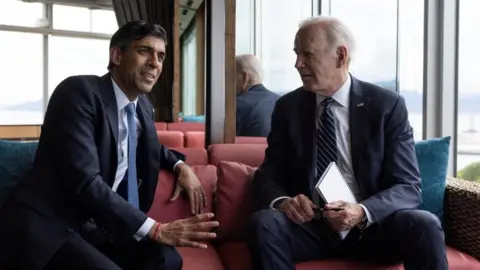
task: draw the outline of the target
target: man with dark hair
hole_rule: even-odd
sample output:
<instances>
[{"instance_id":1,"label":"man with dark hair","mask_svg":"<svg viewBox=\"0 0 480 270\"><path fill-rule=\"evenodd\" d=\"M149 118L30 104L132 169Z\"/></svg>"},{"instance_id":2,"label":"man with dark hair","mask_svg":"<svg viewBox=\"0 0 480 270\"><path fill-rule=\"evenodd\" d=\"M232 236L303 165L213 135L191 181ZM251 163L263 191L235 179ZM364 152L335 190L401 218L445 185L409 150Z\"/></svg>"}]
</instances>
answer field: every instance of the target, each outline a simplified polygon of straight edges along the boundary
<instances>
[{"instance_id":1,"label":"man with dark hair","mask_svg":"<svg viewBox=\"0 0 480 270\"><path fill-rule=\"evenodd\" d=\"M214 214L201 212L205 204L202 187L192 170L182 161L183 157L159 144L152 119L153 108L144 94L149 93L159 77L165 57L166 33L161 26L134 20L122 26L111 38L109 73L102 77L92 76L77 76L69 77L58 85L51 97L46 114L32 172L18 187L5 206L0 217L0 264L12 269L147 269L178 270L182 268L182 258L173 246L189 246L203 248L207 246L193 241L211 239L216 235L206 231L219 225L217 221L210 221ZM178 176L177 190L186 190L191 201L194 217L161 224L146 216L153 202L160 168L175 172Z\"/></svg>"}]
</instances>

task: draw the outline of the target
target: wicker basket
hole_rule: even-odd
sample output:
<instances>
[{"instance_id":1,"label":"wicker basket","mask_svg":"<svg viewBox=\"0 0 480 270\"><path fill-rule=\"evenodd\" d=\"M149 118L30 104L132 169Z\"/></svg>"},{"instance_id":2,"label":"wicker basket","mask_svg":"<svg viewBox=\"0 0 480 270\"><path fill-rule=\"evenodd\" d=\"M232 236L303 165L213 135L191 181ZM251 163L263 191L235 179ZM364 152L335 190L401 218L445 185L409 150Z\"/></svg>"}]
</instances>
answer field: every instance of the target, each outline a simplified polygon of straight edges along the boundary
<instances>
[{"instance_id":1,"label":"wicker basket","mask_svg":"<svg viewBox=\"0 0 480 270\"><path fill-rule=\"evenodd\" d=\"M448 178L447 183L445 197L445 221L446 239L448 244L480 260L480 184L474 182L452 178Z\"/></svg>"}]
</instances>

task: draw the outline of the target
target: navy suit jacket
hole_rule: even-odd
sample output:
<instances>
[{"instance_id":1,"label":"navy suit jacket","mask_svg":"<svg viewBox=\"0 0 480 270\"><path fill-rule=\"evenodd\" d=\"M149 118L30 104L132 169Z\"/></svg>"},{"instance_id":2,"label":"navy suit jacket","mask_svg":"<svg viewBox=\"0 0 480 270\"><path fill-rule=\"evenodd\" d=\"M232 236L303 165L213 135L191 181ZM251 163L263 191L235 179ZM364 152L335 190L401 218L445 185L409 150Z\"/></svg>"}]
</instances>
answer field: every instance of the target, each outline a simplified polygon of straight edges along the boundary
<instances>
[{"instance_id":1,"label":"navy suit jacket","mask_svg":"<svg viewBox=\"0 0 480 270\"><path fill-rule=\"evenodd\" d=\"M271 122L271 117L275 103L278 99L279 95L267 89L261 84L258 84L253 86L246 92L238 96L236 100L236 132L237 136L242 136L265 137L267 136L270 130Z\"/></svg>"},{"instance_id":2,"label":"navy suit jacket","mask_svg":"<svg viewBox=\"0 0 480 270\"><path fill-rule=\"evenodd\" d=\"M413 131L408 120L408 114L404 100L398 93L352 78L349 109L351 151L354 174L360 190L365 198L361 203L367 207L373 218L372 222L380 222L391 214L403 209L414 209L419 207L422 201L420 191L420 176L414 146ZM303 193L311 198L310 181L315 175L316 94L300 88L281 97L276 104L272 119L272 127L267 139L268 143L264 161L254 175L253 188L261 208L267 208L274 199L281 196L295 196Z\"/></svg>"},{"instance_id":3,"label":"navy suit jacket","mask_svg":"<svg viewBox=\"0 0 480 270\"><path fill-rule=\"evenodd\" d=\"M102 77L92 76L77 76L68 78L60 83L52 95L47 109L40 139L34 162L33 170L25 180L21 182L6 205L0 216L0 258L3 263L14 265L14 269L42 269L67 239L74 233L86 227L91 230L97 227L107 232L110 237L119 241L129 241L145 221L154 198L160 167L171 171L179 158L160 144L157 138L152 115L153 109L146 96L140 96L137 105L137 116L144 130L137 143L137 174L142 183L139 187L140 211L111 189L117 168L118 111L110 74Z\"/></svg>"}]
</instances>

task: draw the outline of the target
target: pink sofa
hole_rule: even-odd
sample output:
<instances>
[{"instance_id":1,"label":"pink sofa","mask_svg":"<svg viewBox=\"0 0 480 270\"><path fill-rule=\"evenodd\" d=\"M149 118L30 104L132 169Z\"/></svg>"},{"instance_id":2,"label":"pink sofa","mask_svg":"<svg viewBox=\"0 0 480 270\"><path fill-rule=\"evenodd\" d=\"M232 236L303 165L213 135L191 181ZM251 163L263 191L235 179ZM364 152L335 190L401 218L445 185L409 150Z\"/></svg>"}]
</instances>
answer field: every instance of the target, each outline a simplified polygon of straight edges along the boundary
<instances>
[{"instance_id":1,"label":"pink sofa","mask_svg":"<svg viewBox=\"0 0 480 270\"><path fill-rule=\"evenodd\" d=\"M203 250L183 247L179 249L184 261L184 270L250 270L250 256L244 241L244 230L247 219L252 212L250 182L255 168L261 164L264 156L265 145L259 144L222 144L210 146L208 150L197 148L179 148L174 150L182 152L188 156L186 162L192 166L207 192L208 198L208 204L207 211L213 211L220 224L216 231L218 236L216 240L210 243L208 249ZM166 222L190 216L189 203L185 198L172 203L168 201L173 191L173 177L171 173L161 172L154 205L149 213L150 216L162 222ZM342 260L320 260L300 263L296 265L298 270L308 270L333 269L337 270L348 269L403 269L403 265L378 266ZM448 258L451 269L480 269L480 262L471 256L449 245L448 250ZM477 232L464 227L447 228L447 239L454 243L458 240L459 231L464 235L468 233L469 243L477 241L480 237ZM455 200L462 193L448 185L446 196L448 200ZM480 253L480 245L460 247L465 251L478 257ZM447 207L446 212L447 218L451 212L457 211ZM472 220L480 220L480 216L473 216Z\"/></svg>"}]
</instances>

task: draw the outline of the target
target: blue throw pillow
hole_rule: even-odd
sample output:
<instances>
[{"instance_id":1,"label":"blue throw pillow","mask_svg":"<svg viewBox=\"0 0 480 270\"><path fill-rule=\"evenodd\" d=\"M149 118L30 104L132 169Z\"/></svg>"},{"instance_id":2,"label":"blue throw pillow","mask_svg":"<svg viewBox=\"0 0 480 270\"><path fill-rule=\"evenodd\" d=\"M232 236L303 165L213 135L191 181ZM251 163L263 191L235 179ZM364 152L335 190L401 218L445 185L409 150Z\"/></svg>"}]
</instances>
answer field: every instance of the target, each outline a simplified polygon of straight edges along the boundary
<instances>
[{"instance_id":1,"label":"blue throw pillow","mask_svg":"<svg viewBox=\"0 0 480 270\"><path fill-rule=\"evenodd\" d=\"M38 142L17 142L0 140L0 208L1 210L5 202L17 184L23 179L26 174L32 167L35 154Z\"/></svg>"},{"instance_id":2,"label":"blue throw pillow","mask_svg":"<svg viewBox=\"0 0 480 270\"><path fill-rule=\"evenodd\" d=\"M431 139L415 142L415 149L421 177L423 206L421 208L435 214L443 223L444 209L444 198L445 192L447 171L449 158L449 150L451 138L452 137L448 136L447 137Z\"/></svg>"},{"instance_id":3,"label":"blue throw pillow","mask_svg":"<svg viewBox=\"0 0 480 270\"><path fill-rule=\"evenodd\" d=\"M183 122L192 122L205 123L205 116L203 115L192 115L190 116L182 116Z\"/></svg>"}]
</instances>

